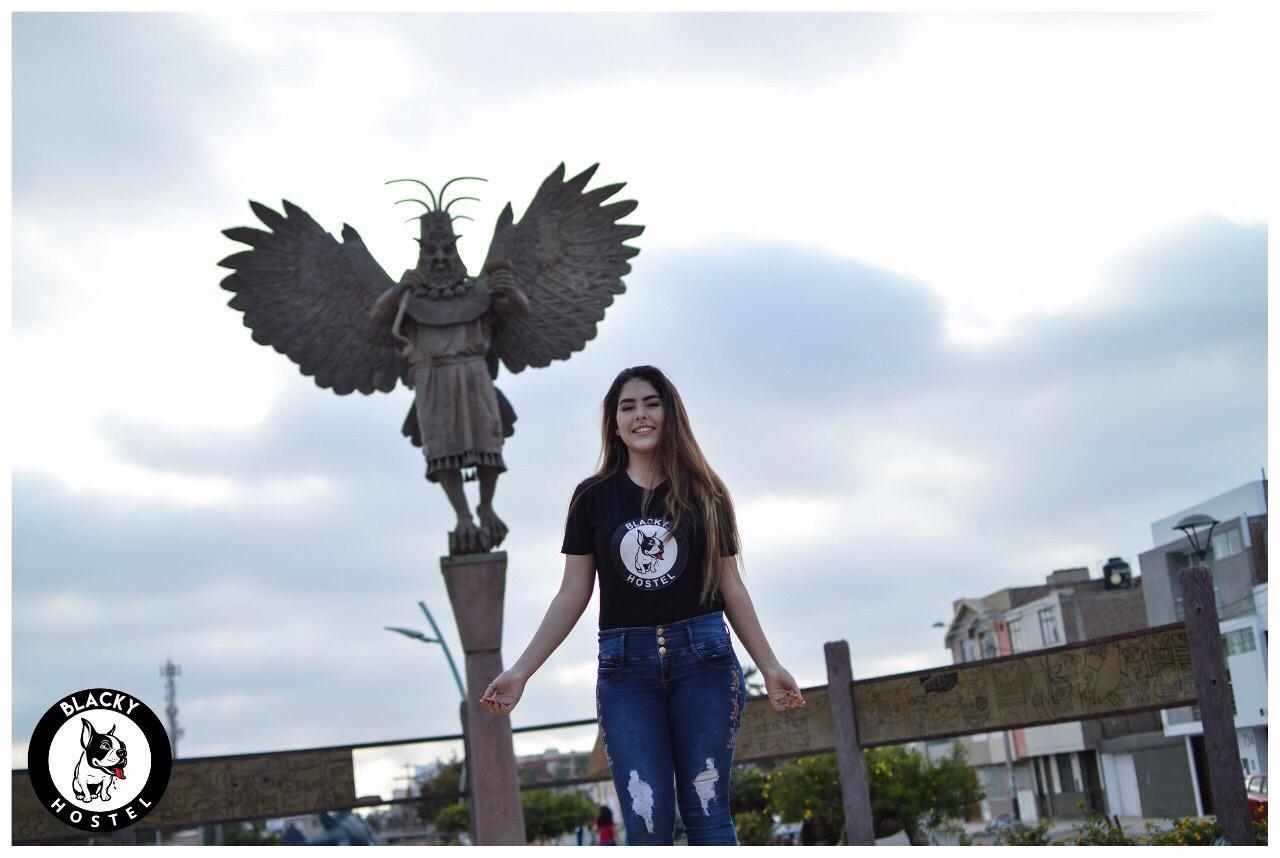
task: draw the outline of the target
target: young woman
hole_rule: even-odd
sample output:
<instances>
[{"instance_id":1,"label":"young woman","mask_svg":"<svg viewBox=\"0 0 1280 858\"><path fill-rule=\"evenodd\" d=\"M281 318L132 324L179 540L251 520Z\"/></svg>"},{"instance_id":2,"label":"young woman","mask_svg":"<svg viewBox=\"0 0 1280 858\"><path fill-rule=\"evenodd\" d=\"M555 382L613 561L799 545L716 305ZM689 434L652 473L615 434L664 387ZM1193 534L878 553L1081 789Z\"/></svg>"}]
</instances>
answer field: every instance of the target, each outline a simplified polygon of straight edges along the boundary
<instances>
[{"instance_id":1,"label":"young woman","mask_svg":"<svg viewBox=\"0 0 1280 858\"><path fill-rule=\"evenodd\" d=\"M602 743L622 809L628 845L671 845L677 803L691 845L737 843L728 801L730 767L745 698L744 678L725 626L725 616L760 670L772 705L779 710L805 705L798 686L773 653L739 573L736 554L739 541L733 504L724 484L707 463L693 435L682 400L672 383L654 366L624 369L611 385L602 405L602 449L600 470L577 487L570 504L562 550L567 556L563 581L532 641L514 665L490 683L480 702L493 714L509 714L521 697L526 682L568 635L588 604L598 572L601 590L597 703Z\"/></svg>"}]
</instances>

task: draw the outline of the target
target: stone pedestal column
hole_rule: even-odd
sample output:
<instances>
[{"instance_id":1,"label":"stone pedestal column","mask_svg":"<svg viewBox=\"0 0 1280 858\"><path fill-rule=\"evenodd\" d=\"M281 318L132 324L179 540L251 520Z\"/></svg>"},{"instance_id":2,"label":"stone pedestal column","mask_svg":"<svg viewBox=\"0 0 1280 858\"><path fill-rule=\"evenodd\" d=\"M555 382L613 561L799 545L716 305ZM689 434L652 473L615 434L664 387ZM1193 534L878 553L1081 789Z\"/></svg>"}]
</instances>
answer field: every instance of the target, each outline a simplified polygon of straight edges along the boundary
<instances>
[{"instance_id":1,"label":"stone pedestal column","mask_svg":"<svg viewBox=\"0 0 1280 858\"><path fill-rule=\"evenodd\" d=\"M465 654L468 774L477 845L525 845L523 814L509 717L489 713L478 702L488 684L502 672L501 645L506 562L506 552L441 557L441 566Z\"/></svg>"}]
</instances>

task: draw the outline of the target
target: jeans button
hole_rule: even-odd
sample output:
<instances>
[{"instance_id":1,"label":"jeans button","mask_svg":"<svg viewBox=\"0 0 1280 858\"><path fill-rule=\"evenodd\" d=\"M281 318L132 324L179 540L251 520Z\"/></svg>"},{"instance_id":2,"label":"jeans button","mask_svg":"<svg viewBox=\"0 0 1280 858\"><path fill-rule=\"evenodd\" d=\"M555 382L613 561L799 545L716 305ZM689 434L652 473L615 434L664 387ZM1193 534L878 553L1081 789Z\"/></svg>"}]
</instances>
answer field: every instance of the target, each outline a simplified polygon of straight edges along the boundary
<instances>
[{"instance_id":1,"label":"jeans button","mask_svg":"<svg viewBox=\"0 0 1280 858\"><path fill-rule=\"evenodd\" d=\"M665 631L664 628L659 627L657 630L657 634L659 635L663 635Z\"/></svg>"},{"instance_id":2,"label":"jeans button","mask_svg":"<svg viewBox=\"0 0 1280 858\"><path fill-rule=\"evenodd\" d=\"M660 646L658 650L659 654L665 654L667 650L664 646Z\"/></svg>"},{"instance_id":3,"label":"jeans button","mask_svg":"<svg viewBox=\"0 0 1280 858\"><path fill-rule=\"evenodd\" d=\"M665 644L665 642L666 642L664 637L660 637L657 639L657 643L661 645L661 644Z\"/></svg>"}]
</instances>

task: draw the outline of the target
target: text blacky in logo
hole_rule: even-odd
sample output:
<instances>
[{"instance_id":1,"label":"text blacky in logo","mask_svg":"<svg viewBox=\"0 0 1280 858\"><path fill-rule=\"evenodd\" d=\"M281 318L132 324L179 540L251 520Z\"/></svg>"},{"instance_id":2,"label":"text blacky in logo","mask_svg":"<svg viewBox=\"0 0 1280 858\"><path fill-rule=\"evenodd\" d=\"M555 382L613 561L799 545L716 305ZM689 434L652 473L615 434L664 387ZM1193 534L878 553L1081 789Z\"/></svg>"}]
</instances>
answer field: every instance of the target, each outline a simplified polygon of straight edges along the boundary
<instances>
[{"instance_id":1,"label":"text blacky in logo","mask_svg":"<svg viewBox=\"0 0 1280 858\"><path fill-rule=\"evenodd\" d=\"M87 832L108 833L135 824L154 809L168 784L172 767L170 744L162 723L146 705L130 695L111 689L86 689L61 699L46 712L34 730L28 752L29 772L34 791L45 808L61 822Z\"/></svg>"}]
</instances>

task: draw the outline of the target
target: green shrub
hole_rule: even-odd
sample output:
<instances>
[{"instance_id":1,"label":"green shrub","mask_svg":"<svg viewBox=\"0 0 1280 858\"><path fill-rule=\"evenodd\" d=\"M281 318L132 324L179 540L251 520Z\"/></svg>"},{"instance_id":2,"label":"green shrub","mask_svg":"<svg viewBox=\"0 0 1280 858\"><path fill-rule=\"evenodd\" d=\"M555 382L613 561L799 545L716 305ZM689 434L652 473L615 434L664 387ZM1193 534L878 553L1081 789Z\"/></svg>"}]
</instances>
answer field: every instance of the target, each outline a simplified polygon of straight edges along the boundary
<instances>
[{"instance_id":1,"label":"green shrub","mask_svg":"<svg viewBox=\"0 0 1280 858\"><path fill-rule=\"evenodd\" d=\"M772 834L773 819L769 811L768 788L768 775L757 766L747 763L734 769L730 782L729 801L739 842L743 845L767 845Z\"/></svg>"},{"instance_id":2,"label":"green shrub","mask_svg":"<svg viewBox=\"0 0 1280 858\"><path fill-rule=\"evenodd\" d=\"M1161 830L1154 823L1146 822L1146 832L1141 841L1146 845L1172 845L1203 846L1214 845L1222 835L1222 829L1218 822L1214 820L1192 817L1185 817L1174 820L1172 828ZM1267 822L1264 814L1254 814L1254 834L1257 845L1267 845L1268 839Z\"/></svg>"},{"instance_id":3,"label":"green shrub","mask_svg":"<svg viewBox=\"0 0 1280 858\"><path fill-rule=\"evenodd\" d=\"M1105 845L1128 846L1139 845L1135 839L1124 832L1118 823L1098 813L1089 813L1084 823L1073 828L1071 832L1054 840L1052 845Z\"/></svg>"},{"instance_id":4,"label":"green shrub","mask_svg":"<svg viewBox=\"0 0 1280 858\"><path fill-rule=\"evenodd\" d=\"M526 839L529 843L545 843L588 823L599 812L595 802L584 793L576 791L554 792L549 789L525 790L522 794L522 802Z\"/></svg>"},{"instance_id":5,"label":"green shrub","mask_svg":"<svg viewBox=\"0 0 1280 858\"><path fill-rule=\"evenodd\" d=\"M772 829L772 818L759 812L733 813L734 824L739 844L743 846L762 846L769 845Z\"/></svg>"},{"instance_id":6,"label":"green shrub","mask_svg":"<svg viewBox=\"0 0 1280 858\"><path fill-rule=\"evenodd\" d=\"M1037 826L1024 828L1016 831L1007 829L1000 831L995 838L995 845L1032 846L1041 846L1052 845L1048 833L1050 821L1044 818Z\"/></svg>"},{"instance_id":7,"label":"green shrub","mask_svg":"<svg viewBox=\"0 0 1280 858\"><path fill-rule=\"evenodd\" d=\"M1041 820L1039 825L1016 832L1000 831L995 840L995 845L1022 845L1026 846L1069 845L1087 846L1098 845L1125 846L1214 846L1221 836L1221 828L1215 820L1186 817L1174 820L1170 828L1163 828L1152 822L1146 822L1144 834L1134 837L1125 833L1117 822L1095 812L1065 834L1051 839L1048 833L1050 820ZM1254 824L1255 839L1258 845L1267 845L1267 823L1264 815L1255 815Z\"/></svg>"},{"instance_id":8,"label":"green shrub","mask_svg":"<svg viewBox=\"0 0 1280 858\"><path fill-rule=\"evenodd\" d=\"M458 834L470 831L470 808L468 802L458 802L444 807L436 813L433 822L438 831L446 843L458 843Z\"/></svg>"}]
</instances>

